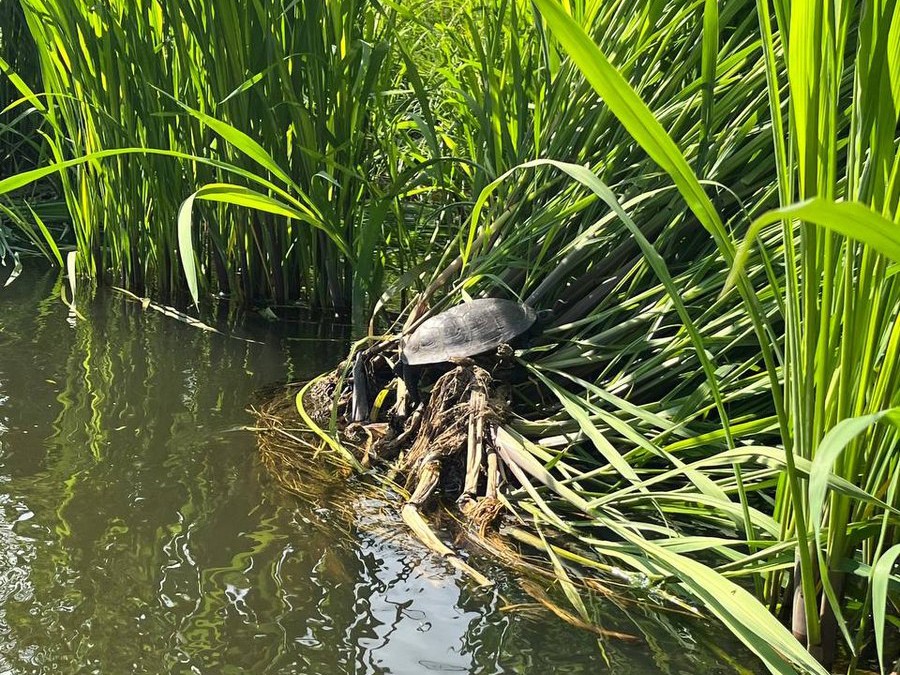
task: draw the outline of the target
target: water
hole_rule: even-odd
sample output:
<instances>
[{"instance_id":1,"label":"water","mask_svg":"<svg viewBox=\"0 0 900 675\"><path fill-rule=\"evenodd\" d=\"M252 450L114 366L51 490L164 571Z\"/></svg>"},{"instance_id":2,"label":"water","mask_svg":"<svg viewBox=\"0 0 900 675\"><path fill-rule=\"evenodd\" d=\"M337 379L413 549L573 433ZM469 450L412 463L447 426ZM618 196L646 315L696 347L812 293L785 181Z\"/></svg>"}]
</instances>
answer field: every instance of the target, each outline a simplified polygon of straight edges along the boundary
<instances>
[{"instance_id":1,"label":"water","mask_svg":"<svg viewBox=\"0 0 900 675\"><path fill-rule=\"evenodd\" d=\"M629 606L630 618L612 603L591 602L606 627L639 635L639 644L605 641L606 664L596 637L561 621L522 592L513 574L476 555L471 561L499 582L494 590L478 590L408 536L392 505L336 485L317 485L303 498L281 491L259 465L254 433L240 429L254 420L245 409L258 387L282 380L303 378L333 365L347 348L328 328L298 325L278 331L260 319L239 320L233 331L260 341L256 344L194 329L108 291L78 308L86 319L69 325L55 274L30 271L0 294L0 673L412 673L723 673L744 672L734 663L754 663L718 631L637 605Z\"/></svg>"}]
</instances>

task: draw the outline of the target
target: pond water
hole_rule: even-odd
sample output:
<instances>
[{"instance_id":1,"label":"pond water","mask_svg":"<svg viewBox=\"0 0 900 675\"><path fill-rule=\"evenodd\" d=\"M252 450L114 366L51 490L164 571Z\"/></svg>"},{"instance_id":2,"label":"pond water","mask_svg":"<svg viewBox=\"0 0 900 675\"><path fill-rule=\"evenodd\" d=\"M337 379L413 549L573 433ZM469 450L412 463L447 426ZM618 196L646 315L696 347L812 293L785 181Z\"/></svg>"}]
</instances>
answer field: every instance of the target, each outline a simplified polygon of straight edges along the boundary
<instances>
[{"instance_id":1,"label":"pond water","mask_svg":"<svg viewBox=\"0 0 900 675\"><path fill-rule=\"evenodd\" d=\"M613 603L591 603L606 627L640 636L635 644L604 640L564 623L523 593L514 575L477 554L470 561L498 581L496 588L479 590L407 535L391 504L332 485L313 486L304 498L282 491L260 466L248 405L258 387L309 376L335 364L348 347L339 330L300 322L275 327L258 318L232 318L230 330L258 344L195 329L107 290L78 307L85 319L70 324L55 273L29 270L10 287L0 289L0 673L428 673L724 673L747 672L754 662L718 630L634 603L626 614Z\"/></svg>"}]
</instances>

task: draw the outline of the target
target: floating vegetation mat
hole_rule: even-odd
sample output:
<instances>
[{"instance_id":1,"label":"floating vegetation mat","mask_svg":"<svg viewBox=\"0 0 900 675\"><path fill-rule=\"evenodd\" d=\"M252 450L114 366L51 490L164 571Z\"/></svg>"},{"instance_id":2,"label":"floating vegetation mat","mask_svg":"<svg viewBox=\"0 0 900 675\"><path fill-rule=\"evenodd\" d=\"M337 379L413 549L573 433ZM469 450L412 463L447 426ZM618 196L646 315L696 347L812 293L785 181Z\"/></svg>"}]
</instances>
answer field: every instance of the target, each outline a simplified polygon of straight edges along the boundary
<instances>
[{"instance_id":1,"label":"floating vegetation mat","mask_svg":"<svg viewBox=\"0 0 900 675\"><path fill-rule=\"evenodd\" d=\"M405 432L369 430L374 424L343 423L340 438L364 460L368 451L368 471L356 473L303 422L296 403L302 391L307 413L321 425L327 425L339 375L335 372L310 383L292 383L261 391L253 405L261 462L280 487L306 500L326 505L343 523L359 522L360 510L365 511L365 530L403 546L404 530L397 528L399 511L414 537L482 586L493 582L472 566L471 552L479 552L481 561L491 560L513 574L503 574L530 602L503 597L502 611L539 616L550 614L576 628L594 634L602 641L629 643L647 642L649 649L655 649L653 635L660 630L682 631L685 625L699 625L700 613L677 597L658 589L639 588L631 578L616 579L614 570L607 580L583 575L558 555L561 551L544 534L536 535L504 509L502 495L486 497L486 477L482 476L475 499L466 493L466 462L470 424L501 419L503 412L501 402L480 396L492 387L483 370L457 366L437 378L412 433L394 447L387 438L398 438ZM447 455L452 449L459 459L438 472L438 487L427 501L427 522L415 504L416 490L407 490L402 479L414 475L415 469L436 452ZM610 626L612 608L617 608L621 626ZM498 482L507 480L502 463L498 463ZM351 406L350 396L343 396L338 408ZM659 611L681 618L672 622L661 617ZM732 656L721 653L722 660L732 662ZM547 565L548 551L555 565Z\"/></svg>"},{"instance_id":2,"label":"floating vegetation mat","mask_svg":"<svg viewBox=\"0 0 900 675\"><path fill-rule=\"evenodd\" d=\"M353 482L389 501L405 500L401 513L404 521L423 543L483 586L492 582L468 564L437 537L419 510L429 508L446 514L449 510L440 506L450 500L459 504L467 526L473 525L482 536L502 510L496 496L501 473L495 459L482 461L485 421L499 416L499 405L489 401L490 375L473 364L452 368L434 383L428 401L408 416L398 416L396 396L385 421L349 422L352 393L337 395L337 444L352 458L350 463L339 461L344 455L332 452L321 439L332 414L341 369L304 385L290 385L264 394L256 412L262 462L282 487L305 498L319 497L323 485L346 485L352 476L351 467L363 468L366 477ZM482 465L494 471L492 480L483 478ZM380 395L380 405L385 405L388 394ZM479 490L487 494L476 501ZM319 435L309 432L318 427ZM372 408L373 417L379 408Z\"/></svg>"},{"instance_id":3,"label":"floating vegetation mat","mask_svg":"<svg viewBox=\"0 0 900 675\"><path fill-rule=\"evenodd\" d=\"M639 641L638 635L602 627L585 608L581 595L601 598L630 615L635 608L674 611L696 619L699 614L681 600L662 591L636 588L633 579L611 577L609 583L575 574L569 564L553 555L557 548L542 534L538 537L506 512L500 486L516 478L508 476L495 444L475 443L473 461L473 439L485 438L485 430L503 418L505 405L496 395L489 373L469 363L452 367L435 379L425 403L397 430L385 422L353 423L338 415L338 437L367 470L359 475L310 428L309 424L325 426L329 421L342 368L310 382L286 384L260 393L252 409L256 416L260 455L263 465L282 488L309 501L328 500L328 506L351 521L361 500L380 502L387 534L396 539L397 511L418 540L483 587L494 582L472 566L467 554L476 549L514 573L518 588L533 599L534 603L509 603L507 611L548 611L573 626L612 640ZM346 392L338 395L338 411L351 409L351 395ZM569 603L575 611L560 606L557 595ZM298 397L308 418L305 422L298 409ZM547 552L555 564L547 565Z\"/></svg>"},{"instance_id":4,"label":"floating vegetation mat","mask_svg":"<svg viewBox=\"0 0 900 675\"><path fill-rule=\"evenodd\" d=\"M305 499L314 502L333 491L338 493L350 490L348 481L352 473L347 466L331 461L328 453L319 453L316 440L303 425L298 414L295 401L297 393L301 390L303 384L286 384L260 391L251 409L256 417L256 429L261 461L268 472L282 488ZM353 508L343 500L334 499L332 504L336 507ZM377 489L373 484L368 489Z\"/></svg>"}]
</instances>

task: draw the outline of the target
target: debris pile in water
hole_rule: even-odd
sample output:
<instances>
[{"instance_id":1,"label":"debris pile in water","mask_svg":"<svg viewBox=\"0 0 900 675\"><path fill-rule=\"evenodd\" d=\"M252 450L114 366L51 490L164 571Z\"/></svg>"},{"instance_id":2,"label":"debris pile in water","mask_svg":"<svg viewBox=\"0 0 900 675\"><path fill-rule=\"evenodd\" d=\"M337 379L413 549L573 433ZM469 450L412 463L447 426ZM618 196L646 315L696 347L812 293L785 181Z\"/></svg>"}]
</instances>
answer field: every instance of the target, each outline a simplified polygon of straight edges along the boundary
<instances>
[{"instance_id":1,"label":"debris pile in water","mask_svg":"<svg viewBox=\"0 0 900 675\"><path fill-rule=\"evenodd\" d=\"M526 332L535 322L537 314L532 308L510 300L486 298L462 304L410 327L403 339L387 339L355 352L334 370L310 382L297 395L297 411L310 430L358 470L379 465L393 482L404 484L408 497L402 511L404 520L424 542L482 583L489 582L465 564L437 539L422 517L421 511L432 507L438 495L456 504L459 517L483 536L501 513L500 490L506 479L507 454L500 455L497 439L501 424L508 415L508 404L498 394L493 375L485 368L502 364L513 352L506 342ZM478 364L469 357L486 354Z\"/></svg>"},{"instance_id":2,"label":"debris pile in water","mask_svg":"<svg viewBox=\"0 0 900 675\"><path fill-rule=\"evenodd\" d=\"M330 435L363 468L375 467L395 485L404 487L408 496L402 511L403 520L431 548L484 585L490 582L460 559L435 536L422 517L422 511L432 509L438 502L455 504L459 517L482 537L503 511L497 496L507 478L496 448L496 428L508 415L507 403L498 394L496 383L488 370L467 358L439 367L432 384L423 383L424 394L420 403L407 414L404 387L382 345L362 353L363 368L351 368L352 359L305 385L290 385L272 395L256 410L263 463L285 488L302 495L306 490L304 482L325 480L320 472L349 474L348 464L331 452L319 453L322 433ZM355 376L366 378L366 390L378 392L365 420L353 422ZM328 458L310 475L309 455Z\"/></svg>"},{"instance_id":3,"label":"debris pile in water","mask_svg":"<svg viewBox=\"0 0 900 675\"><path fill-rule=\"evenodd\" d=\"M327 506L347 511L347 522L353 522L354 499L344 493L349 484L352 495L359 496L359 484L347 482L353 471L332 452L319 453L321 441L309 431L298 412L298 395L302 394L303 411L318 425L328 425L339 383L345 381L338 398L337 436L366 466L382 466L381 477L404 478L409 496L401 512L403 520L425 545L482 586L493 583L440 540L419 512L435 504L439 495L452 500L471 537L495 559L525 575L518 580L521 589L535 599L535 606L523 605L523 609L542 607L574 626L608 638L636 642L637 636L608 630L589 623L556 604L536 579L553 579L555 574L525 557L507 537L501 536L491 528L503 510L498 491L507 479L503 461L498 454L495 430L507 414L506 402L497 396L495 382L487 370L471 362L460 362L438 377L419 408L407 417L400 431L391 429L391 418L397 414L396 382L388 382L382 403L391 405L376 417L385 421L352 422L352 381L342 378L346 364L308 384L290 384L261 394L261 402L254 407L262 463L284 489L316 502L331 493ZM385 487L365 482L366 490L383 499L391 499ZM593 580L585 580L591 591L613 598L612 591ZM529 535L514 528L513 541Z\"/></svg>"}]
</instances>

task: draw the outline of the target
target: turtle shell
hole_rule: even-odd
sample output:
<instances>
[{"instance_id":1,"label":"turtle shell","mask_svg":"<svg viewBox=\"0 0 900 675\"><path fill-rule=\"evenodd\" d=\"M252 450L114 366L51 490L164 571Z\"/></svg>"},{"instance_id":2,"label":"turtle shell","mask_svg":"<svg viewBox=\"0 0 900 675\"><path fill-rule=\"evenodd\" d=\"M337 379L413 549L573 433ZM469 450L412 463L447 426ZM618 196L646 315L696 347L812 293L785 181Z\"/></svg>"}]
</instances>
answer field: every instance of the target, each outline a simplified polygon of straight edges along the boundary
<instances>
[{"instance_id":1,"label":"turtle shell","mask_svg":"<svg viewBox=\"0 0 900 675\"><path fill-rule=\"evenodd\" d=\"M536 320L536 312L529 306L505 299L485 298L458 305L428 319L401 342L401 360L410 365L419 365L441 363L453 358L461 358L475 355L495 348L528 330Z\"/></svg>"}]
</instances>

